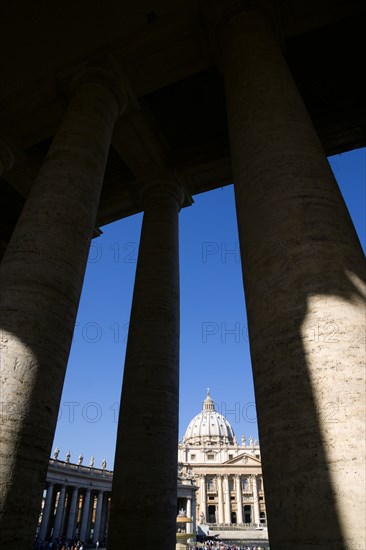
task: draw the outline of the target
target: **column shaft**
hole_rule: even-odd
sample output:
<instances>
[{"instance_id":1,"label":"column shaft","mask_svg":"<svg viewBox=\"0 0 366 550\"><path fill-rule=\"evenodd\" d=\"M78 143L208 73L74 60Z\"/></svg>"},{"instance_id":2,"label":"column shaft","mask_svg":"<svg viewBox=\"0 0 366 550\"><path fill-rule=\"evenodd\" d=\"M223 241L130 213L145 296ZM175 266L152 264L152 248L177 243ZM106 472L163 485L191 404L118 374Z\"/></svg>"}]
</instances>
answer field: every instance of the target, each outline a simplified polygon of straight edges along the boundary
<instances>
[{"instance_id":1,"label":"column shaft","mask_svg":"<svg viewBox=\"0 0 366 550\"><path fill-rule=\"evenodd\" d=\"M193 497L192 508L193 530L194 534L197 530L197 526L196 511L197 504L196 501L196 495L195 493Z\"/></svg>"},{"instance_id":2,"label":"column shaft","mask_svg":"<svg viewBox=\"0 0 366 550\"><path fill-rule=\"evenodd\" d=\"M108 507L108 499L107 494L105 494L103 499L102 512L101 522L100 533L99 535L101 540L103 540L105 536L106 529L107 523L108 525L108 520L107 516L109 512Z\"/></svg>"},{"instance_id":3,"label":"column shaft","mask_svg":"<svg viewBox=\"0 0 366 550\"><path fill-rule=\"evenodd\" d=\"M236 475L235 478L236 484L237 504L237 523L242 525L243 521L243 513L242 494L241 479L240 475Z\"/></svg>"},{"instance_id":4,"label":"column shaft","mask_svg":"<svg viewBox=\"0 0 366 550\"><path fill-rule=\"evenodd\" d=\"M207 523L207 506L206 485L206 476L203 474L201 474L201 491L200 498L201 504L200 509L201 507L200 514L200 523ZM203 512L203 517L202 515Z\"/></svg>"},{"instance_id":5,"label":"column shaft","mask_svg":"<svg viewBox=\"0 0 366 550\"><path fill-rule=\"evenodd\" d=\"M97 503L96 517L95 522L93 536L93 542L97 542L100 538L101 519L102 517L103 501L104 493L103 491L99 491Z\"/></svg>"},{"instance_id":6,"label":"column shaft","mask_svg":"<svg viewBox=\"0 0 366 550\"><path fill-rule=\"evenodd\" d=\"M89 520L90 502L91 494L91 490L87 488L85 495L85 499L83 503L81 524L79 536L80 540L85 542L86 538L89 534L88 532L87 534L87 529Z\"/></svg>"},{"instance_id":7,"label":"column shaft","mask_svg":"<svg viewBox=\"0 0 366 550\"><path fill-rule=\"evenodd\" d=\"M66 537L69 539L73 538L75 535L75 528L77 517L78 498L79 494L79 488L74 486L72 494L67 527L66 533Z\"/></svg>"},{"instance_id":8,"label":"column shaft","mask_svg":"<svg viewBox=\"0 0 366 550\"><path fill-rule=\"evenodd\" d=\"M252 478L253 501L253 523L257 525L260 523L259 518L259 504L258 495L257 480L256 475L253 475Z\"/></svg>"},{"instance_id":9,"label":"column shaft","mask_svg":"<svg viewBox=\"0 0 366 550\"><path fill-rule=\"evenodd\" d=\"M186 516L187 518L192 519L192 499L188 497L187 499ZM192 523L188 523L187 526L187 532L192 533Z\"/></svg>"},{"instance_id":10,"label":"column shaft","mask_svg":"<svg viewBox=\"0 0 366 550\"><path fill-rule=\"evenodd\" d=\"M54 484L49 482L47 489L46 498L43 510L41 525L38 537L40 541L44 541L47 536L51 510L51 506L53 501L53 492Z\"/></svg>"},{"instance_id":11,"label":"column shaft","mask_svg":"<svg viewBox=\"0 0 366 550\"><path fill-rule=\"evenodd\" d=\"M177 184L168 182L159 182L144 190L144 214L125 362L116 453L108 544L110 550L120 549L120 540L131 537L131 543L138 532L140 545L170 550L175 544L176 535L178 409L179 361L179 270L178 247L178 215L183 199L183 194ZM154 465L154 476L146 466L146 449L150 449L150 458ZM143 517L144 529L140 530Z\"/></svg>"},{"instance_id":12,"label":"column shaft","mask_svg":"<svg viewBox=\"0 0 366 550\"><path fill-rule=\"evenodd\" d=\"M57 540L62 534L61 532L64 515L65 505L66 490L66 486L62 484L60 491L57 507L55 521L52 538L53 540Z\"/></svg>"},{"instance_id":13,"label":"column shaft","mask_svg":"<svg viewBox=\"0 0 366 550\"><path fill-rule=\"evenodd\" d=\"M99 80L98 84L87 81L76 89L67 112L30 193L0 267L1 302L0 307L1 348L0 399L2 410L2 433L0 447L0 544L10 550L32 546L55 428L64 378L90 243L94 229L106 162L114 124L119 112L119 105L108 85L104 86Z\"/></svg>"},{"instance_id":14,"label":"column shaft","mask_svg":"<svg viewBox=\"0 0 366 550\"><path fill-rule=\"evenodd\" d=\"M218 523L223 525L224 521L224 501L223 497L222 480L222 476L218 474L217 478L218 490Z\"/></svg>"},{"instance_id":15,"label":"column shaft","mask_svg":"<svg viewBox=\"0 0 366 550\"><path fill-rule=\"evenodd\" d=\"M226 473L224 476L224 513L225 523L230 524L231 522L231 511L230 500L229 481L228 476Z\"/></svg>"},{"instance_id":16,"label":"column shaft","mask_svg":"<svg viewBox=\"0 0 366 550\"><path fill-rule=\"evenodd\" d=\"M364 320L364 259L358 239L338 187L304 105L272 32L269 21L253 10L230 19L221 36L238 223L244 278L253 370L261 445L271 546L285 550L295 547L324 549L365 548L365 514L363 493L365 485L364 418L363 364L365 335Z\"/></svg>"}]
</instances>

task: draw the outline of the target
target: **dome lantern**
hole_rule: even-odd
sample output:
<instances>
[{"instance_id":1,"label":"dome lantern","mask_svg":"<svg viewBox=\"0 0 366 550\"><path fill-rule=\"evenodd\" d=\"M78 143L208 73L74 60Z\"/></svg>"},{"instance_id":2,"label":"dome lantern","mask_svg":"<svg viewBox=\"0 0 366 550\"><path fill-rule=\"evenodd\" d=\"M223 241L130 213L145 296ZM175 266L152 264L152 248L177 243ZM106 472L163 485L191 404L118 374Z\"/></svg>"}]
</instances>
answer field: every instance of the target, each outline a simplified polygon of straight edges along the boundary
<instances>
[{"instance_id":1,"label":"dome lantern","mask_svg":"<svg viewBox=\"0 0 366 550\"><path fill-rule=\"evenodd\" d=\"M235 437L234 432L230 424L226 418L215 410L214 402L211 397L209 388L207 388L207 393L206 398L203 403L202 411L192 419L188 426L183 439L183 444L190 445L235 445Z\"/></svg>"}]
</instances>

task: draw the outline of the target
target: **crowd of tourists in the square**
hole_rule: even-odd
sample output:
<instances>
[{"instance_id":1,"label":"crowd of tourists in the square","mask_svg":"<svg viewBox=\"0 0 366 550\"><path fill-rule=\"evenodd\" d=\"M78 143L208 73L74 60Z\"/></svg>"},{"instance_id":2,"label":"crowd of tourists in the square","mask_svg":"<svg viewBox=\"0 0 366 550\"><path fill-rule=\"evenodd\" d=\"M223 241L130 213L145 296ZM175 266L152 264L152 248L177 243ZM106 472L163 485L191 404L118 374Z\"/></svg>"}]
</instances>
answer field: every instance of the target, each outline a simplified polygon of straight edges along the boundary
<instances>
[{"instance_id":1,"label":"crowd of tourists in the square","mask_svg":"<svg viewBox=\"0 0 366 550\"><path fill-rule=\"evenodd\" d=\"M60 540L54 541L36 541L33 547L33 550L85 550L86 548L90 548L90 544L86 546L83 542L77 539L73 540ZM91 546L97 550L104 547L99 541L95 543Z\"/></svg>"},{"instance_id":2,"label":"crowd of tourists in the square","mask_svg":"<svg viewBox=\"0 0 366 550\"><path fill-rule=\"evenodd\" d=\"M227 544L217 541L209 541L202 543L197 543L189 546L189 550L266 550L267 547L257 545L237 544ZM90 549L90 545L85 546L83 542L79 540L61 540L52 542L44 541L37 541L32 550L86 550L86 548ZM105 544L101 544L98 542L91 547L97 550L105 547Z\"/></svg>"},{"instance_id":3,"label":"crowd of tourists in the square","mask_svg":"<svg viewBox=\"0 0 366 550\"><path fill-rule=\"evenodd\" d=\"M200 543L189 547L189 550L265 550L265 547L254 545L240 544L242 545L232 544L227 545L222 542L215 541L208 541L210 542Z\"/></svg>"}]
</instances>

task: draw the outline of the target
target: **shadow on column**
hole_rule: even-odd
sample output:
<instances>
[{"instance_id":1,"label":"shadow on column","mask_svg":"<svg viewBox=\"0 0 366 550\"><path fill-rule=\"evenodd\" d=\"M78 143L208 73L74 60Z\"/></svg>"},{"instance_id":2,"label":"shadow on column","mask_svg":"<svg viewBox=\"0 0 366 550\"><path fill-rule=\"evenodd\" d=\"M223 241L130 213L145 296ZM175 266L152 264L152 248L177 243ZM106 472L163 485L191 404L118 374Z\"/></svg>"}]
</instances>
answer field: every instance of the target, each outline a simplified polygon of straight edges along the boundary
<instances>
[{"instance_id":1,"label":"shadow on column","mask_svg":"<svg viewBox=\"0 0 366 550\"><path fill-rule=\"evenodd\" d=\"M365 273L355 260L349 267L335 250L333 263L329 263L329 254L323 254L323 249L333 245L328 241L310 241L300 246L289 237L288 243L269 244L266 256L249 245L243 252L243 258L251 350L260 435L271 547L275 550L320 548L344 550L351 547L359 539L358 533L346 534L346 526L339 507L339 500L349 491L348 481L355 475L349 459L344 465L344 486L335 483L330 470L337 461L346 460L350 452L355 463L364 460L344 439L345 449L341 453L334 447L338 429L340 438L345 437L346 431L363 419L352 418L351 406L356 384L362 375L352 364L352 345L349 346L348 364L337 363L337 356L330 347L343 339L347 342L349 331L357 332L348 316L356 302L364 304L365 300L357 285L346 272L347 267L361 282ZM344 390L347 394L345 408L339 402L339 375L334 378L334 389L329 383L335 369L343 370ZM256 275L261 270L261 280L253 278L249 265L255 265ZM356 338L353 347L359 347L363 344ZM321 356L320 367L316 367L316 359ZM313 336L316 344L307 345ZM276 261L270 262L277 253ZM322 378L327 385L322 386ZM249 279L256 282L251 285Z\"/></svg>"}]
</instances>

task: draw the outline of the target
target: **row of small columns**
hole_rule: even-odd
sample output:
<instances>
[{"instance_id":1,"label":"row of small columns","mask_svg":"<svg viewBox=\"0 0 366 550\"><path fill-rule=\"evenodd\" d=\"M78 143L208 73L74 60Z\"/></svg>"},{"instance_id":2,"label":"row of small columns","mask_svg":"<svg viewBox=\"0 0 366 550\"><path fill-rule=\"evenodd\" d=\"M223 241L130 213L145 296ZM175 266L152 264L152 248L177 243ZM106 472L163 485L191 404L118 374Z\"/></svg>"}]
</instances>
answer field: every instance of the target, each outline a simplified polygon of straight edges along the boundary
<instances>
[{"instance_id":1,"label":"row of small columns","mask_svg":"<svg viewBox=\"0 0 366 550\"><path fill-rule=\"evenodd\" d=\"M80 495L82 494L82 508L80 526L78 534L78 539L82 541L89 541L90 529L89 529L92 511L91 505L95 506L91 501L91 497L97 496L96 511L92 542L97 542L100 538L104 538L105 527L109 513L108 506L108 502L105 497L107 493L101 490L93 490L89 488L83 488L79 486L70 486L48 483L47 490L42 515L41 523L37 539L42 542L43 541L49 539L50 529L51 527L50 522L56 499L58 495L57 505L52 534L52 540L55 541L64 536L70 540L74 539L76 535L76 525L78 520ZM66 502L66 497L71 498L71 501L67 517L65 517L66 510L65 506ZM62 528L67 519L66 530Z\"/></svg>"},{"instance_id":2,"label":"row of small columns","mask_svg":"<svg viewBox=\"0 0 366 550\"><path fill-rule=\"evenodd\" d=\"M231 523L231 499L229 481L229 474L216 474L218 498L218 513L217 520L219 524ZM243 524L243 504L242 495L241 476L237 473L235 476L235 486L237 509L236 508L237 518L237 524ZM258 493L257 480L257 476L253 474L251 476L253 499L253 524L260 524L260 514ZM207 478L205 474L201 474L200 500L201 512L203 512L207 522L207 497L206 486Z\"/></svg>"},{"instance_id":3,"label":"row of small columns","mask_svg":"<svg viewBox=\"0 0 366 550\"><path fill-rule=\"evenodd\" d=\"M317 136L284 59L270 21L253 8L220 19L219 45L225 82L239 234L245 285L248 319L270 534L272 548L364 548L363 468L364 399L362 386L364 341L364 259L357 236ZM31 191L0 267L1 309L1 370L2 436L0 452L0 543L9 550L30 547L46 474L90 242L93 233L107 157L115 121L123 109L125 96L117 76L103 69L86 75L75 84L70 106ZM173 181L146 189L144 218L134 294L120 412L109 541L109 550L116 550L127 533L140 533L140 543L169 550L175 545L179 322L178 244L178 213L183 200L180 189ZM314 339L314 329L336 323L339 339ZM337 407L337 422L329 422L329 404L343 404L345 376L347 380L347 406ZM151 449L149 458L154 470L146 468L145 448ZM316 495L308 490L316 485Z\"/></svg>"}]
</instances>

